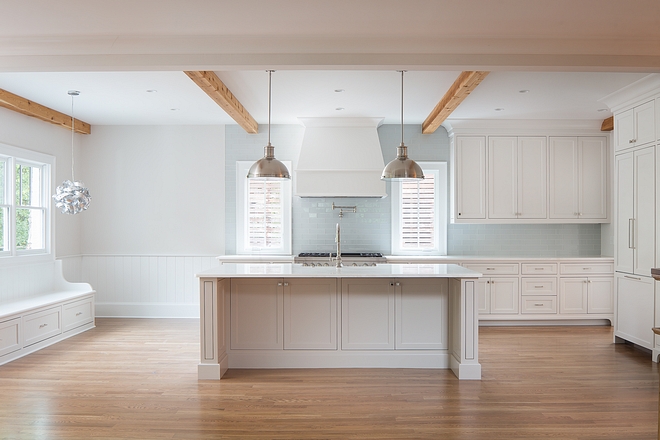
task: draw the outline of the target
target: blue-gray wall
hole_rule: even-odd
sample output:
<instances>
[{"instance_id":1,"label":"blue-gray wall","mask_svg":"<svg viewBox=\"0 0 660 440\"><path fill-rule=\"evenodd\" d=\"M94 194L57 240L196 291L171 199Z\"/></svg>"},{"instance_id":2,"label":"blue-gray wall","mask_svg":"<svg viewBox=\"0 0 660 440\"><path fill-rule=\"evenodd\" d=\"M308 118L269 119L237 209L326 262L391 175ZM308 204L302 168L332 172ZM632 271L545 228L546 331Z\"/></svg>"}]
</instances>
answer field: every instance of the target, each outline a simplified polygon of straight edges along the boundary
<instances>
[{"instance_id":1,"label":"blue-gray wall","mask_svg":"<svg viewBox=\"0 0 660 440\"><path fill-rule=\"evenodd\" d=\"M495 225L448 225L448 255L547 257L599 256L601 251L601 228L599 224ZM347 213L341 221L342 229L342 250L346 252L367 251L391 254L390 234L391 224L390 199L342 198L338 199L322 198L300 198L294 196L292 205L293 239L293 253L306 252L325 252L333 250L335 226L339 220L338 211L330 209L332 202L341 205L357 205L357 213ZM260 127L260 134L248 134L237 125L226 126L226 254L236 253L236 161L245 160L253 161L263 156L263 148L267 142L266 127ZM418 161L449 161L449 137L441 126L433 135L422 135L420 125L406 125L404 131L410 157ZM295 169L305 127L297 125L273 125L271 129L271 142L275 148L275 154L278 159L292 161ZM385 164L394 158L401 139L400 125L384 125L378 128Z\"/></svg>"}]
</instances>

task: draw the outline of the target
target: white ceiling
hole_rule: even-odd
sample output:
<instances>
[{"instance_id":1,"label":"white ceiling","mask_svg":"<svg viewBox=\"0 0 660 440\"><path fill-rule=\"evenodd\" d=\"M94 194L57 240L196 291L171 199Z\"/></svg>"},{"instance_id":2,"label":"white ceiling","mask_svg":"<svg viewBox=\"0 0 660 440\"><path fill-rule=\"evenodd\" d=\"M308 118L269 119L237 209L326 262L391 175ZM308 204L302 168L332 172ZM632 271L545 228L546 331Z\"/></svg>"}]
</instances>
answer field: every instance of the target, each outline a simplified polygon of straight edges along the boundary
<instances>
[{"instance_id":1,"label":"white ceiling","mask_svg":"<svg viewBox=\"0 0 660 440\"><path fill-rule=\"evenodd\" d=\"M30 0L0 0L4 23L0 28L0 87L65 113L71 112L70 88L82 91L75 103L75 116L94 125L137 124L222 124L234 122L181 71L213 69L260 124L267 123L267 68L273 68L273 123L295 123L300 116L383 116L387 124L400 122L400 78L397 69L409 70L405 78L405 123L421 123L462 70L489 70L493 71L451 116L460 119L603 119L611 115L597 100L653 72L660 72L660 3L656 0L625 2L618 0L451 0L229 0L220 2L212 0Z\"/></svg>"}]
</instances>

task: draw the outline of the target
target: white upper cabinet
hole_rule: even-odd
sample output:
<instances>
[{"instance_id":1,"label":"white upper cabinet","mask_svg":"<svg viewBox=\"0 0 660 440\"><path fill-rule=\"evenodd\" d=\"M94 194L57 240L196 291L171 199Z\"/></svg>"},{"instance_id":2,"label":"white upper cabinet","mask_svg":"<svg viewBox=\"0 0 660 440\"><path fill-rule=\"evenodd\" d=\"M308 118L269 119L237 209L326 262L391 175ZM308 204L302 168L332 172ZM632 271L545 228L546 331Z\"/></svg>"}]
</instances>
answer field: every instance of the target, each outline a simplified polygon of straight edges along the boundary
<instances>
[{"instance_id":1,"label":"white upper cabinet","mask_svg":"<svg viewBox=\"0 0 660 440\"><path fill-rule=\"evenodd\" d=\"M609 201L610 162L608 136L549 136L538 134L542 130L528 130L529 136L488 135L480 136L468 134L455 135L452 146L453 174L453 186L452 223L606 223L610 222Z\"/></svg>"},{"instance_id":2,"label":"white upper cabinet","mask_svg":"<svg viewBox=\"0 0 660 440\"><path fill-rule=\"evenodd\" d=\"M619 151L625 149L644 145L656 141L655 127L656 123L655 104L652 100L622 112L615 114L615 138L616 140L615 151Z\"/></svg>"},{"instance_id":3,"label":"white upper cabinet","mask_svg":"<svg viewBox=\"0 0 660 440\"><path fill-rule=\"evenodd\" d=\"M549 144L549 218L554 219L569 219L604 220L608 219L607 175L608 159L606 137L550 137Z\"/></svg>"},{"instance_id":4,"label":"white upper cabinet","mask_svg":"<svg viewBox=\"0 0 660 440\"><path fill-rule=\"evenodd\" d=\"M546 199L547 195L546 186L547 150L545 137L489 137L488 161L489 179L489 194L488 217L495 219L539 219L546 218Z\"/></svg>"},{"instance_id":5,"label":"white upper cabinet","mask_svg":"<svg viewBox=\"0 0 660 440\"><path fill-rule=\"evenodd\" d=\"M455 219L486 219L486 149L485 136L463 136L455 138L455 151L454 155L455 167Z\"/></svg>"}]
</instances>

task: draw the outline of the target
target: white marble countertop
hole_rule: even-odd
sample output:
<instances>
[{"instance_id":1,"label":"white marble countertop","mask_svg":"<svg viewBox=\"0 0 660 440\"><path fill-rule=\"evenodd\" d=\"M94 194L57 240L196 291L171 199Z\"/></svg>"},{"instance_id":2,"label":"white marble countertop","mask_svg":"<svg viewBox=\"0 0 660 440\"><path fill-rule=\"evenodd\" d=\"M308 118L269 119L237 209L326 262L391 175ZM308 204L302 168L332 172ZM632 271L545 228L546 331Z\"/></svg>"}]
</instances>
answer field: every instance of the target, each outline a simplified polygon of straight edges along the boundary
<instances>
[{"instance_id":1,"label":"white marble countertop","mask_svg":"<svg viewBox=\"0 0 660 440\"><path fill-rule=\"evenodd\" d=\"M196 274L197 277L222 278L265 278L280 277L303 278L315 277L328 278L388 278L392 277L405 278L478 278L483 274L454 264L381 264L374 266L367 266L357 267L349 266L338 268L332 266L328 267L312 267L289 263L257 263L253 264L239 263L226 263Z\"/></svg>"},{"instance_id":2,"label":"white marble countertop","mask_svg":"<svg viewBox=\"0 0 660 440\"><path fill-rule=\"evenodd\" d=\"M410 263L433 264L449 264L457 262L476 261L498 262L499 261L505 262L513 261L517 262L524 261L556 261L560 262L575 261L596 260L613 261L613 257L604 256L584 257L502 257L486 256L424 255L416 255L400 256L384 255L388 263L400 263L405 264ZM222 255L215 258L221 263L292 263L295 256L289 255Z\"/></svg>"}]
</instances>

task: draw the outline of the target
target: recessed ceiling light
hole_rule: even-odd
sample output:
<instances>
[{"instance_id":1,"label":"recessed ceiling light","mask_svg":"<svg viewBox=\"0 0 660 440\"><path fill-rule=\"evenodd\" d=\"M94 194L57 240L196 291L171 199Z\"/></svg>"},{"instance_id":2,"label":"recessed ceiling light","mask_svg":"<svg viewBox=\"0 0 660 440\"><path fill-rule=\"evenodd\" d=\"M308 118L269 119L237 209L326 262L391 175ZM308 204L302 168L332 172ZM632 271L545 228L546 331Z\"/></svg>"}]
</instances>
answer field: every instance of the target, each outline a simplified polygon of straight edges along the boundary
<instances>
[{"instance_id":1,"label":"recessed ceiling light","mask_svg":"<svg viewBox=\"0 0 660 440\"><path fill-rule=\"evenodd\" d=\"M520 91L518 92L522 94L529 93L529 90L525 89L521 90L518 90Z\"/></svg>"},{"instance_id":2,"label":"recessed ceiling light","mask_svg":"<svg viewBox=\"0 0 660 440\"><path fill-rule=\"evenodd\" d=\"M154 93L158 91L154 89L153 89L149 89L145 91L148 93Z\"/></svg>"},{"instance_id":3,"label":"recessed ceiling light","mask_svg":"<svg viewBox=\"0 0 660 440\"><path fill-rule=\"evenodd\" d=\"M494 110L498 112L502 111L505 109L503 108L495 108Z\"/></svg>"},{"instance_id":4,"label":"recessed ceiling light","mask_svg":"<svg viewBox=\"0 0 660 440\"><path fill-rule=\"evenodd\" d=\"M341 111L345 109L346 108L340 107L338 107L334 110Z\"/></svg>"},{"instance_id":5,"label":"recessed ceiling light","mask_svg":"<svg viewBox=\"0 0 660 440\"><path fill-rule=\"evenodd\" d=\"M345 91L344 89L335 89L334 92L339 93L341 93Z\"/></svg>"}]
</instances>

